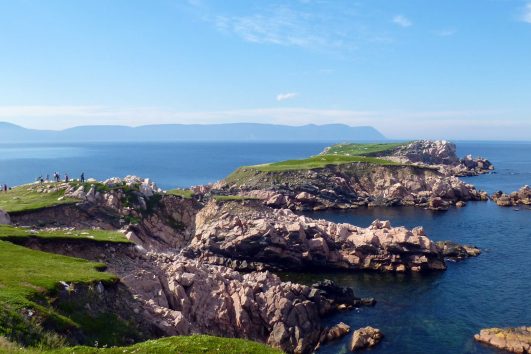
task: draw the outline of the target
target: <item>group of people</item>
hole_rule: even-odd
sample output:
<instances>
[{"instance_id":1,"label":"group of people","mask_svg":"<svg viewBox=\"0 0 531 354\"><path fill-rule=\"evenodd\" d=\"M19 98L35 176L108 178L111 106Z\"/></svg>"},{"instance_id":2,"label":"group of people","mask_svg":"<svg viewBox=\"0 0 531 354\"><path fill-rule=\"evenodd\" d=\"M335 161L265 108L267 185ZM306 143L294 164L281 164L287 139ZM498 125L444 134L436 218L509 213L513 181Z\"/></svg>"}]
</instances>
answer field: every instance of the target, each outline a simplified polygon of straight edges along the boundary
<instances>
[{"instance_id":1,"label":"group of people","mask_svg":"<svg viewBox=\"0 0 531 354\"><path fill-rule=\"evenodd\" d=\"M48 174L47 176L46 174L46 180L42 175L37 178L38 182L42 183L51 181ZM54 172L53 177L53 181L58 182L62 181L61 180L61 176L58 172ZM68 183L70 180L69 174L65 173L64 176L64 182ZM85 181L85 177L84 172L82 172L79 181L82 183L86 182Z\"/></svg>"}]
</instances>

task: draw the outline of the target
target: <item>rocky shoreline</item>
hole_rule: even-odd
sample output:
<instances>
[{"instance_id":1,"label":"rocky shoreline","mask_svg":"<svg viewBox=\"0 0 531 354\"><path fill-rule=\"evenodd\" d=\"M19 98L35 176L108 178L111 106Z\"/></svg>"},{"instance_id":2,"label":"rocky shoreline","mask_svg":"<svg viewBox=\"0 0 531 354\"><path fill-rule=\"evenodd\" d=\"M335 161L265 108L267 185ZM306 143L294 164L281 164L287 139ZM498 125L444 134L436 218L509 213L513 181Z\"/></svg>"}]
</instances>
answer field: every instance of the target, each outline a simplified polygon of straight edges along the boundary
<instances>
[{"instance_id":1,"label":"rocky shoreline","mask_svg":"<svg viewBox=\"0 0 531 354\"><path fill-rule=\"evenodd\" d=\"M121 281L136 302L124 305L165 336L199 333L256 340L291 353L307 353L344 331L338 327L326 328L321 319L335 311L374 305L374 300L356 298L352 289L341 288L328 281L308 286L282 281L268 270L303 270L314 267L353 271L412 272L445 270L445 257L461 258L480 254L474 247L451 246L461 252L449 252L429 239L421 227L411 230L401 227L392 227L388 221L375 221L368 229L295 215L290 209L273 209L256 200L214 201L202 202L164 193L148 180L130 176L125 178L85 184L35 184L26 187L34 193L50 194L64 189L64 198L75 198L78 202L4 215L7 223L35 228L75 228L120 229L133 244L123 246L84 241L46 241L31 237L20 243L27 247L104 263Z\"/></svg>"},{"instance_id":2,"label":"rocky shoreline","mask_svg":"<svg viewBox=\"0 0 531 354\"><path fill-rule=\"evenodd\" d=\"M376 300L356 298L354 291L326 281L309 286L282 281L272 272L323 269L348 272L371 271L399 273L445 271L447 259L459 260L480 255L479 248L447 241L433 242L420 226L412 229L391 226L389 221L376 220L367 228L315 219L296 214L293 210L313 210L383 205L407 205L445 211L450 205L463 206L466 201L488 199L487 195L459 179L457 175L473 175L492 171L492 165L485 159L458 159L452 143L420 141L401 146L385 157L396 162L383 165L360 162L326 166L322 168L273 172L246 170L235 179L233 175L215 185L196 187L190 197L163 191L150 180L132 176L104 181L35 184L26 186L28 192L46 195L63 194L58 205L8 213L0 212L0 222L39 229L89 229L120 230L131 244L109 244L77 240L50 241L31 237L17 242L31 248L101 262L120 278L120 285L133 297L124 306L163 336L199 333L256 340L289 353L310 353L323 344L350 333L350 327L341 323L328 327L323 324L324 317L336 311L374 305ZM379 330L368 327L353 331L351 350L374 345L383 337Z\"/></svg>"}]
</instances>

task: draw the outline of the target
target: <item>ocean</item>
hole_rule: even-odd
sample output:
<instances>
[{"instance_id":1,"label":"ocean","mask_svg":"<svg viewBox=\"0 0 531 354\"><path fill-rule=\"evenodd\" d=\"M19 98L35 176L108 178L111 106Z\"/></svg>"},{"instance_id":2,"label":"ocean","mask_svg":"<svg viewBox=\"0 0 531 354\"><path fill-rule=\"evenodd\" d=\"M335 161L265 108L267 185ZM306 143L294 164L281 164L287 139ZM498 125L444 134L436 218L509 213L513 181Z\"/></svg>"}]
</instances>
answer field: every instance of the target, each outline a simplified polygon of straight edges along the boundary
<instances>
[{"instance_id":1,"label":"ocean","mask_svg":"<svg viewBox=\"0 0 531 354\"><path fill-rule=\"evenodd\" d=\"M310 284L328 277L344 286L352 286L358 296L373 297L379 302L375 307L339 313L326 319L331 324L342 321L354 328L370 325L381 329L386 338L370 353L498 353L498 351L474 342L473 334L485 327L531 325L531 209L524 207L516 208L502 208L491 202L474 202L461 209L453 208L446 212L434 212L416 208L364 208L348 211L328 211L305 213L312 217L367 226L375 219L389 219L394 226L423 226L432 240L449 240L476 245L484 251L479 257L449 264L447 271L429 274L333 273L283 274L283 278ZM33 181L38 176L52 175L55 171L77 178L82 171L86 177L101 179L132 174L150 178L166 189L209 183L219 180L239 166L289 159L300 158L319 153L328 143L126 143L110 144L0 144L0 182L11 186ZM466 178L466 182L490 193L500 190L511 192L526 184L531 184L531 142L458 142L458 155L480 155L491 160L496 169L495 173ZM321 347L320 353L347 353L348 336L341 340Z\"/></svg>"}]
</instances>

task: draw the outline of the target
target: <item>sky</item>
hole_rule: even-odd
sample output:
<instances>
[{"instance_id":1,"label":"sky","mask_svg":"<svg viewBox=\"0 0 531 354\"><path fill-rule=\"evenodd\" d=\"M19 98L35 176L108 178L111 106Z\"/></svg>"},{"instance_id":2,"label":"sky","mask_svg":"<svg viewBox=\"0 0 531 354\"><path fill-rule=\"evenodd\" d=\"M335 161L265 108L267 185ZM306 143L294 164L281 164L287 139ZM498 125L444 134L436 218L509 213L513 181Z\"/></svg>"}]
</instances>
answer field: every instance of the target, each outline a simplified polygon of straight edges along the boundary
<instances>
[{"instance_id":1,"label":"sky","mask_svg":"<svg viewBox=\"0 0 531 354\"><path fill-rule=\"evenodd\" d=\"M0 0L0 119L30 128L57 129L90 124L120 124L134 126L146 124L256 122L294 125L338 123L373 126L390 138L430 138L495 140L531 140L531 1L507 0L373 0L362 1L296 0L290 1L210 0Z\"/></svg>"}]
</instances>

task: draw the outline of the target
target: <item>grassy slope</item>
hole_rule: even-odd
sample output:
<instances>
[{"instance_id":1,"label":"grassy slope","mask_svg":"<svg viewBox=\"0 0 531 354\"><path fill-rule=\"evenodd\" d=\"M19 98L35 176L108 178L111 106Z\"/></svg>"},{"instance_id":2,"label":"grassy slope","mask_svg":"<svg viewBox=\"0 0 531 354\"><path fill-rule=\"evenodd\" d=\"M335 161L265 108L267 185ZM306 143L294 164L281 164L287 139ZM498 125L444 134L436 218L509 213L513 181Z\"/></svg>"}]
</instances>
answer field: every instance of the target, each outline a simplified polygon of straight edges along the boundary
<instances>
[{"instance_id":1,"label":"grassy slope","mask_svg":"<svg viewBox=\"0 0 531 354\"><path fill-rule=\"evenodd\" d=\"M280 354L282 352L262 344L246 340L231 338L223 338L204 335L194 335L192 336L181 336L171 337L148 341L125 347L104 348L78 347L65 348L52 350L20 349L13 345L0 339L0 352L10 353L47 354L103 354L134 353L141 354L145 353L162 354L170 353L193 354L205 353L264 354Z\"/></svg>"},{"instance_id":2,"label":"grassy slope","mask_svg":"<svg viewBox=\"0 0 531 354\"><path fill-rule=\"evenodd\" d=\"M186 189L174 189L166 192L167 194L181 197L185 199L190 199L194 196L194 192L192 190Z\"/></svg>"},{"instance_id":3,"label":"grassy slope","mask_svg":"<svg viewBox=\"0 0 531 354\"><path fill-rule=\"evenodd\" d=\"M69 204L77 202L77 199L70 198L58 199L64 196L64 190L55 191L50 193L37 191L38 189L43 188L53 187L54 183L46 183L42 185L33 184L16 187L6 192L0 192L0 209L9 212L17 212L29 210L35 210L62 204Z\"/></svg>"},{"instance_id":4,"label":"grassy slope","mask_svg":"<svg viewBox=\"0 0 531 354\"><path fill-rule=\"evenodd\" d=\"M250 170L265 172L273 172L299 170L317 169L332 165L339 165L353 163L365 163L377 165L399 165L399 163L375 157L377 155L403 145L403 143L389 143L385 144L340 144L332 146L327 149L325 153L304 159L282 161L273 163L242 167L229 176L225 181L238 180L244 180L246 172Z\"/></svg>"},{"instance_id":5,"label":"grassy slope","mask_svg":"<svg viewBox=\"0 0 531 354\"><path fill-rule=\"evenodd\" d=\"M382 143L380 144L340 144L334 145L328 148L324 154L329 155L336 155L359 156L375 156L383 154L391 151L396 148L404 145L408 143Z\"/></svg>"},{"instance_id":6,"label":"grassy slope","mask_svg":"<svg viewBox=\"0 0 531 354\"><path fill-rule=\"evenodd\" d=\"M68 240L78 240L82 239L105 242L118 243L130 243L121 232L106 230L52 230L54 231L46 230L33 230L25 228L16 227L5 225L0 225L0 239L8 240L12 239L33 237L45 239Z\"/></svg>"},{"instance_id":7,"label":"grassy slope","mask_svg":"<svg viewBox=\"0 0 531 354\"><path fill-rule=\"evenodd\" d=\"M41 344L46 345L63 342L50 332L46 331L38 324L44 322L52 323L59 328L75 328L81 326L77 323L55 311L52 307L47 304L60 282L92 284L98 281L107 282L113 282L118 279L110 273L103 272L105 265L74 258L37 251L3 241L0 241L0 313L0 335L35 345ZM34 313L32 321L21 315L21 311L28 312L28 308Z\"/></svg>"},{"instance_id":8,"label":"grassy slope","mask_svg":"<svg viewBox=\"0 0 531 354\"><path fill-rule=\"evenodd\" d=\"M103 349L98 349L86 347L75 347L51 352L49 353L65 354L69 353L84 354L103 353L101 354L136 353L151 353L155 354L176 353L215 353L268 354L277 354L282 352L262 344L246 340L230 338L224 338L202 335L195 335L193 336L180 336L148 341L127 347L122 347Z\"/></svg>"}]
</instances>

